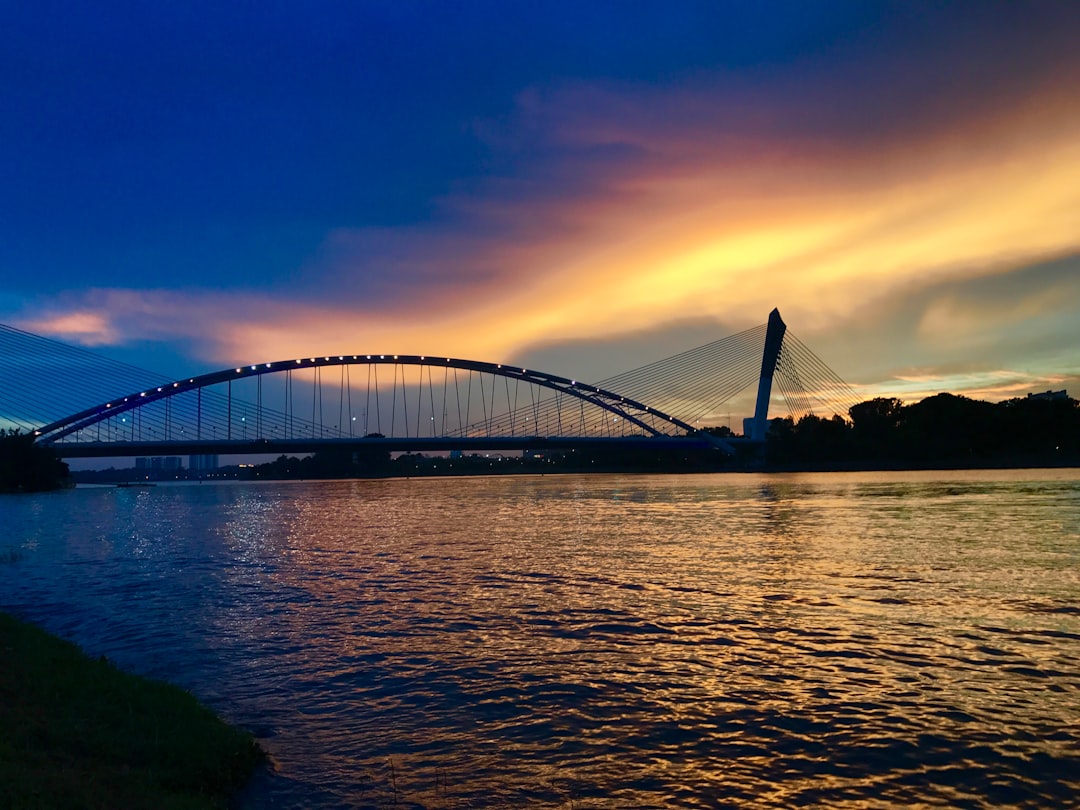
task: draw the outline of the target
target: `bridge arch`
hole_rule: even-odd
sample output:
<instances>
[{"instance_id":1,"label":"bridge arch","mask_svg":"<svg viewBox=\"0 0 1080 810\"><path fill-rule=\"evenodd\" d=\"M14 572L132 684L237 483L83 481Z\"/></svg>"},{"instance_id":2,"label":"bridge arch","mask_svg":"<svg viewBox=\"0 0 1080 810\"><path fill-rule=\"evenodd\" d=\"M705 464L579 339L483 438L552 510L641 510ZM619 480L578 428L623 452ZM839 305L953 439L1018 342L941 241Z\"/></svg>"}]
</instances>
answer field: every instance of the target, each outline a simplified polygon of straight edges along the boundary
<instances>
[{"instance_id":1,"label":"bridge arch","mask_svg":"<svg viewBox=\"0 0 1080 810\"><path fill-rule=\"evenodd\" d=\"M132 436L138 411L156 404L165 404L165 422L161 432L164 439L169 439L168 410L170 401L194 395L198 403L187 410L197 409L196 421L186 435L190 440L197 429L201 439L204 401L203 392L221 385L226 386L228 415L225 425L231 436L233 421L232 408L257 406L260 422L263 414L262 377L269 375L286 375L286 392L293 373L313 370L317 381L323 369L341 367L343 381L346 367L365 366L375 370L376 390L378 385L378 366L394 366L394 398L398 387L397 368L402 367L401 386L403 401L405 396L405 367L417 368L420 380L419 399L424 397L423 377L426 369L431 407L432 431L435 427L435 387L432 383L432 371L439 368L444 374L442 400L445 414L449 373L459 371L489 375L506 383L507 414L494 416L495 384L490 387L491 413L484 402L488 430L509 420L510 436L519 428L528 431L529 407L538 415L541 407L558 409L558 398L564 396L596 408L622 424L622 430L633 430L644 436L673 436L679 431L700 435L696 428L681 419L613 391L561 376L509 364L500 364L430 355L351 354L303 358L233 367L156 386L112 399L50 423L34 432L40 442L50 444L67 440L105 422L119 418L126 424L125 413L132 416ZM509 386L511 381L550 391L554 400L538 403L535 398L521 407L526 412L523 425L515 425ZM258 404L232 399L232 384L258 378ZM465 435L471 426L459 423L456 430L447 432L445 417L442 430L446 436ZM296 413L289 414L287 393L284 413L267 408L278 418L296 422ZM487 396L480 376L481 397ZM408 430L408 415L406 411L406 434Z\"/></svg>"}]
</instances>

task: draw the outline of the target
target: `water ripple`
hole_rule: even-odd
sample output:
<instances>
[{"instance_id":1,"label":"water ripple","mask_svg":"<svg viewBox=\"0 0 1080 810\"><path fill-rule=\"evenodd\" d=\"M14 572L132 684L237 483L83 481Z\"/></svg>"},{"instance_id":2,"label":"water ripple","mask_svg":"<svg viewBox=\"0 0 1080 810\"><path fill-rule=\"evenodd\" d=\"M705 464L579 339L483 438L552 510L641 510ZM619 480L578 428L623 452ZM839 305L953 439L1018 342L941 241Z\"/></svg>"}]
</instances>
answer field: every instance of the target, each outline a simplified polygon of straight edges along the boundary
<instances>
[{"instance_id":1,"label":"water ripple","mask_svg":"<svg viewBox=\"0 0 1080 810\"><path fill-rule=\"evenodd\" d=\"M971 808L1080 806L1080 536L1064 527L1080 525L1080 476L1070 472L873 474L820 476L582 477L353 482L86 490L0 501L7 535L0 539L0 603L131 669L178 682L259 735L280 766L256 780L245 798L250 808L619 808L951 806Z\"/></svg>"}]
</instances>

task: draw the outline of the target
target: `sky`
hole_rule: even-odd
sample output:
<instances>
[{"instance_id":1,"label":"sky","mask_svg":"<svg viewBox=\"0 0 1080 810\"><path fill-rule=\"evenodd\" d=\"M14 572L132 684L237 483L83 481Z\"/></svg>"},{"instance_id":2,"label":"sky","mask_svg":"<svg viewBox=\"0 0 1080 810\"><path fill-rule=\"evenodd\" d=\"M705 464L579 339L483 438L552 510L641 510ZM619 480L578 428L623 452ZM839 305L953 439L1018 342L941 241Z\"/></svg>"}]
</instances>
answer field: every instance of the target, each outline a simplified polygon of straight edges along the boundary
<instances>
[{"instance_id":1,"label":"sky","mask_svg":"<svg viewBox=\"0 0 1080 810\"><path fill-rule=\"evenodd\" d=\"M0 2L0 321L177 377L238 364L330 353L416 353L513 363L594 381L759 324L778 306L790 329L862 396L897 396L909 402L943 390L995 400L1053 388L1080 395L1080 14L1071 2L491 2Z\"/></svg>"}]
</instances>

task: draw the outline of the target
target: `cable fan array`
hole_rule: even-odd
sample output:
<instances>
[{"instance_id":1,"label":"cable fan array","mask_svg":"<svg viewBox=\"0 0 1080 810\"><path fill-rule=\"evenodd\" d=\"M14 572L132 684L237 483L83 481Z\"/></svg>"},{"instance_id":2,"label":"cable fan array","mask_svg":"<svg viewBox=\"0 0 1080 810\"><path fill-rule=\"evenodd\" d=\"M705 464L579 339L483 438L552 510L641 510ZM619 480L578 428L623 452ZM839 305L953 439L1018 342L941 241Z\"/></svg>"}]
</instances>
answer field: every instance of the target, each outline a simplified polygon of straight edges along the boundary
<instances>
[{"instance_id":1,"label":"cable fan array","mask_svg":"<svg viewBox=\"0 0 1080 810\"><path fill-rule=\"evenodd\" d=\"M532 384L522 368L521 379L461 368L440 368L433 357L428 365L350 367L349 360L363 362L363 357L324 358L345 365L315 367L315 358L271 374L240 374L223 385L182 391L186 383L83 349L0 323L0 426L30 431L106 402L126 402L123 412L64 436L64 440L82 441L273 438L354 438L376 433L398 436L516 436L573 435L611 437L642 435L645 428L670 433L676 426L665 421L664 413L689 426L718 425L724 405L759 380L767 326L763 324L606 379L594 387L626 397L626 410L597 407L598 402ZM785 333L772 382L792 415L845 413L859 401L856 392L790 331ZM179 386L176 396L160 397L158 393ZM156 401L140 404L128 400L147 396ZM650 406L635 412L630 401ZM397 357L379 356L388 363Z\"/></svg>"},{"instance_id":2,"label":"cable fan array","mask_svg":"<svg viewBox=\"0 0 1080 810\"><path fill-rule=\"evenodd\" d=\"M724 405L758 381L762 370L762 356L767 326L763 324L602 381L597 384L649 403L694 425L718 419ZM849 408L860 401L857 392L788 329L785 334L773 379L792 417L797 419L806 415L846 416Z\"/></svg>"},{"instance_id":3,"label":"cable fan array","mask_svg":"<svg viewBox=\"0 0 1080 810\"><path fill-rule=\"evenodd\" d=\"M808 415L829 416L836 414L846 417L849 409L860 401L857 392L828 366L788 329L778 358L774 383L782 394L792 416L797 419Z\"/></svg>"},{"instance_id":4,"label":"cable fan array","mask_svg":"<svg viewBox=\"0 0 1080 810\"><path fill-rule=\"evenodd\" d=\"M162 384L168 380L157 373L109 358L91 351L0 323L0 426L29 431L116 395Z\"/></svg>"}]
</instances>

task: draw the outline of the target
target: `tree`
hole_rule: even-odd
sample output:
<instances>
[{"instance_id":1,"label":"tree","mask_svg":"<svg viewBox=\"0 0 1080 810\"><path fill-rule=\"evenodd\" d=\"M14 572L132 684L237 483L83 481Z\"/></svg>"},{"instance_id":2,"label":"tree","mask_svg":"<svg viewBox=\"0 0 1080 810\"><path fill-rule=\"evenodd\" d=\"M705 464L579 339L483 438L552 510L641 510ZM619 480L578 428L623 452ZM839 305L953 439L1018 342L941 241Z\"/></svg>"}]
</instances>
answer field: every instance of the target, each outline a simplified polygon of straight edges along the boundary
<instances>
[{"instance_id":1,"label":"tree","mask_svg":"<svg viewBox=\"0 0 1080 810\"><path fill-rule=\"evenodd\" d=\"M6 431L0 429L0 492L33 492L53 490L69 485L70 479L68 465L60 460L54 451L35 443L33 434L23 434L16 430Z\"/></svg>"},{"instance_id":2,"label":"tree","mask_svg":"<svg viewBox=\"0 0 1080 810\"><path fill-rule=\"evenodd\" d=\"M906 456L925 460L956 461L993 455L998 449L1000 440L995 427L996 406L988 402L942 392L905 408L898 438Z\"/></svg>"},{"instance_id":3,"label":"tree","mask_svg":"<svg viewBox=\"0 0 1080 810\"><path fill-rule=\"evenodd\" d=\"M903 418L904 406L899 398L875 398L852 406L848 412L852 422L852 439L855 456L866 459L887 457L893 455L897 448L898 429Z\"/></svg>"},{"instance_id":4,"label":"tree","mask_svg":"<svg viewBox=\"0 0 1080 810\"><path fill-rule=\"evenodd\" d=\"M736 435L728 426L724 425L725 426L709 427L703 428L703 432L721 438L731 438Z\"/></svg>"},{"instance_id":5,"label":"tree","mask_svg":"<svg viewBox=\"0 0 1080 810\"><path fill-rule=\"evenodd\" d=\"M1080 453L1080 403L1062 394L1050 397L1025 397L996 404L942 392L907 407L897 398L875 398L850 407L851 424L836 415L830 420L808 415L796 421L783 417L771 420L766 453L770 464L827 464L835 462L882 462L911 465L1010 463L1014 462L1050 464L1074 463Z\"/></svg>"}]
</instances>

